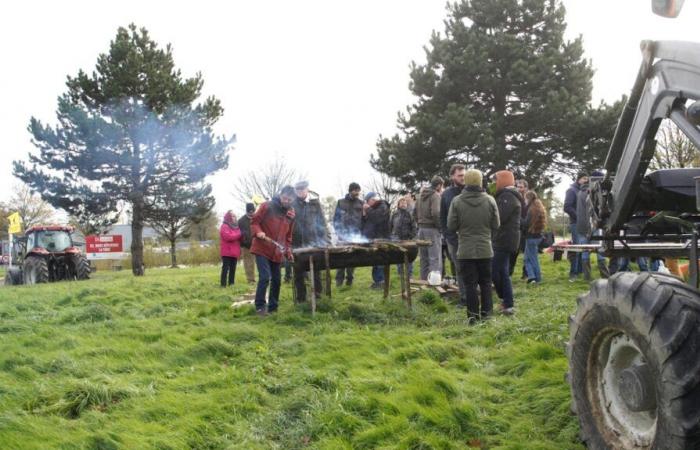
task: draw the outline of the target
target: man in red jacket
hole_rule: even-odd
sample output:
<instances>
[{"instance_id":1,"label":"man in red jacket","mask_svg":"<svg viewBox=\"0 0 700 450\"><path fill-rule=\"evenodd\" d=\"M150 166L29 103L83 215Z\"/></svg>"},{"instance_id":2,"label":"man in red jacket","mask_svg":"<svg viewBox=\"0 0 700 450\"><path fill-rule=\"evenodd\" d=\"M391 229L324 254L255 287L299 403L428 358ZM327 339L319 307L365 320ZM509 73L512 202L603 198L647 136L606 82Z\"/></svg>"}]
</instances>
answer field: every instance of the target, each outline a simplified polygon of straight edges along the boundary
<instances>
[{"instance_id":1,"label":"man in red jacket","mask_svg":"<svg viewBox=\"0 0 700 450\"><path fill-rule=\"evenodd\" d=\"M254 237L250 252L255 255L258 272L258 281L255 299L256 310L258 315L262 316L277 311L281 282L281 267L284 257L293 260L292 247L292 232L294 224L295 213L291 205L295 198L294 187L286 186L273 199L260 205L251 221L251 230ZM267 310L265 298L268 286L270 286Z\"/></svg>"}]
</instances>

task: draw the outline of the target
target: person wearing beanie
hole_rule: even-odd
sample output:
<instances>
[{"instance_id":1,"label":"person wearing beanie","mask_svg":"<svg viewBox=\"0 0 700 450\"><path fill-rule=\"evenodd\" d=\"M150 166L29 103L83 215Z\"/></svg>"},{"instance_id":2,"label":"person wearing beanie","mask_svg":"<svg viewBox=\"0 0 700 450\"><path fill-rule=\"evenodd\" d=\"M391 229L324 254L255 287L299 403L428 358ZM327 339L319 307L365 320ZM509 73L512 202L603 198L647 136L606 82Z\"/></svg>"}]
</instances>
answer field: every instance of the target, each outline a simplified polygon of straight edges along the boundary
<instances>
[{"instance_id":1,"label":"person wearing beanie","mask_svg":"<svg viewBox=\"0 0 700 450\"><path fill-rule=\"evenodd\" d=\"M574 183L570 186L566 192L564 204L564 211L569 217L569 227L571 234L571 244L580 244L579 235L577 231L577 205L578 195L582 186L588 184L588 176L584 173L579 173ZM581 261L582 257L580 253L576 253L571 259L571 263L569 275L570 281L575 281L578 276L583 272Z\"/></svg>"},{"instance_id":2,"label":"person wearing beanie","mask_svg":"<svg viewBox=\"0 0 700 450\"><path fill-rule=\"evenodd\" d=\"M250 284L255 284L255 259L250 250L253 238L251 228L251 220L255 212L256 208L254 203L246 203L246 214L237 222L242 234L241 243L241 257L242 258L247 281Z\"/></svg>"},{"instance_id":3,"label":"person wearing beanie","mask_svg":"<svg viewBox=\"0 0 700 450\"><path fill-rule=\"evenodd\" d=\"M309 182L301 181L295 184L295 191L296 197L292 205L295 212L295 224L293 230L292 245L294 249L309 247L325 247L330 245L330 237L324 212L318 194L309 190ZM295 298L298 303L305 302L307 293L306 286L306 281L308 277L308 272L297 269L294 273L294 288L296 293ZM321 272L317 268L311 275L314 279L315 294L318 299L322 293Z\"/></svg>"},{"instance_id":4,"label":"person wearing beanie","mask_svg":"<svg viewBox=\"0 0 700 450\"><path fill-rule=\"evenodd\" d=\"M418 196L413 214L418 226L418 239L432 242L430 246L422 246L419 248L420 266L420 276L422 280L427 280L429 273L435 271L442 272L442 237L440 233L440 216L441 194L445 180L438 176L431 178L430 186L423 188Z\"/></svg>"},{"instance_id":5,"label":"person wearing beanie","mask_svg":"<svg viewBox=\"0 0 700 450\"><path fill-rule=\"evenodd\" d=\"M355 182L351 182L348 188L348 192L344 198L338 200L333 219L333 225L338 241L352 242L361 238L363 211L363 202L360 197L361 191L360 185ZM354 267L336 269L336 286L341 287L345 281L347 286L351 286L354 279Z\"/></svg>"},{"instance_id":6,"label":"person wearing beanie","mask_svg":"<svg viewBox=\"0 0 700 450\"><path fill-rule=\"evenodd\" d=\"M234 285L237 261L241 253L240 243L242 236L241 230L238 226L235 215L231 211L227 211L224 216L223 222L220 228L220 255L222 259L222 266L220 280L221 287Z\"/></svg>"},{"instance_id":7,"label":"person wearing beanie","mask_svg":"<svg viewBox=\"0 0 700 450\"><path fill-rule=\"evenodd\" d=\"M366 202L363 207L362 233L365 238L370 240L379 239L390 239L390 205L377 194L372 191L365 196ZM372 278L373 282L370 288L375 289L382 289L384 286L384 273L383 266L372 266Z\"/></svg>"},{"instance_id":8,"label":"person wearing beanie","mask_svg":"<svg viewBox=\"0 0 700 450\"><path fill-rule=\"evenodd\" d=\"M458 240L457 233L450 230L447 226L448 213L451 204L458 195L460 195L465 186L466 168L463 164L453 164L450 169L450 178L452 186L445 190L441 195L440 212L440 217L441 231L444 239L447 245L448 255L455 270L455 274L460 293L459 306L466 307L466 291L459 270L459 264L457 255L458 247ZM470 171L471 183L475 181L474 177L478 175L480 184L481 180L481 174L477 171Z\"/></svg>"},{"instance_id":9,"label":"person wearing beanie","mask_svg":"<svg viewBox=\"0 0 700 450\"><path fill-rule=\"evenodd\" d=\"M499 213L500 225L492 241L494 253L492 263L492 277L497 294L501 300L500 309L503 314L510 315L514 313L514 302L512 286L510 275L510 261L512 253L519 249L520 237L520 231L521 211L523 199L515 187L515 179L513 173L507 170L502 170L495 173L496 193L495 198Z\"/></svg>"},{"instance_id":10,"label":"person wearing beanie","mask_svg":"<svg viewBox=\"0 0 700 450\"><path fill-rule=\"evenodd\" d=\"M482 187L483 182L481 172L474 169L466 170L464 178L465 186L462 192L450 204L447 221L447 228L458 236L458 245L456 254L459 267L458 272L465 290L465 300L470 324L487 318L492 314L493 304L491 291L492 281L492 259L494 252L492 246L492 238L498 230L500 223L497 205L493 197L485 193ZM477 292L477 285L480 291L480 298Z\"/></svg>"}]
</instances>

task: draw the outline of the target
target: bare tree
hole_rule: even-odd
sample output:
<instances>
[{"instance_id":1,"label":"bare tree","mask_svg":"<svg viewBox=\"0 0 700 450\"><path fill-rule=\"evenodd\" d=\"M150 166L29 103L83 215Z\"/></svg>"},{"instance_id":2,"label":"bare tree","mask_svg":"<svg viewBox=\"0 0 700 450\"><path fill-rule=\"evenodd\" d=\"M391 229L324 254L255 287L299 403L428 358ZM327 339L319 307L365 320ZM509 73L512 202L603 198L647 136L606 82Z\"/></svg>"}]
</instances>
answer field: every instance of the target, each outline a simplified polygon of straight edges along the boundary
<instances>
[{"instance_id":1,"label":"bare tree","mask_svg":"<svg viewBox=\"0 0 700 450\"><path fill-rule=\"evenodd\" d=\"M657 134L657 144L655 153L650 165L651 170L678 168L696 167L700 165L700 152L681 130L670 120L665 120L662 124Z\"/></svg>"},{"instance_id":2,"label":"bare tree","mask_svg":"<svg viewBox=\"0 0 700 450\"><path fill-rule=\"evenodd\" d=\"M392 205L402 196L403 186L394 178L384 173L379 172L375 172L371 177L368 183L368 192L371 191L379 194L381 197Z\"/></svg>"},{"instance_id":3,"label":"bare tree","mask_svg":"<svg viewBox=\"0 0 700 450\"><path fill-rule=\"evenodd\" d=\"M23 226L25 229L35 225L50 223L56 221L56 211L49 203L45 201L37 194L32 193L29 187L23 184L16 184L13 188L13 195L10 200L6 205L11 213L18 212L21 218Z\"/></svg>"},{"instance_id":4,"label":"bare tree","mask_svg":"<svg viewBox=\"0 0 700 450\"><path fill-rule=\"evenodd\" d=\"M337 203L337 199L333 196L327 196L320 198L320 200L322 207L327 223L331 224L333 222L333 218L335 210Z\"/></svg>"},{"instance_id":5,"label":"bare tree","mask_svg":"<svg viewBox=\"0 0 700 450\"><path fill-rule=\"evenodd\" d=\"M236 183L236 189L233 195L240 201L245 203L250 202L253 195L260 195L267 199L269 199L278 194L282 187L286 185L292 184L305 178L305 174L299 172L293 168L288 166L286 162L283 158L275 158L273 162L251 171L241 176Z\"/></svg>"}]
</instances>

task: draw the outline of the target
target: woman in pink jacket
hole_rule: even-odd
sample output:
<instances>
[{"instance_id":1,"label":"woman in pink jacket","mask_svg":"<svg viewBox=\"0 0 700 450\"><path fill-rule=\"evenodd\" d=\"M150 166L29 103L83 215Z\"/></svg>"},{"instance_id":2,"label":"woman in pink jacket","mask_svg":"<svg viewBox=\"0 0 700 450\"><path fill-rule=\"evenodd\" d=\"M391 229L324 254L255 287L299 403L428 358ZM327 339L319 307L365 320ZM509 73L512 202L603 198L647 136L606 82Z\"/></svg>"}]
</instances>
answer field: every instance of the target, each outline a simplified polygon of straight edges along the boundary
<instances>
[{"instance_id":1,"label":"woman in pink jacket","mask_svg":"<svg viewBox=\"0 0 700 450\"><path fill-rule=\"evenodd\" d=\"M227 287L227 277L229 286L234 284L237 261L241 254L240 242L242 238L242 234L237 224L236 216L229 210L224 216L223 223L220 228L220 254L222 259L221 282L222 287Z\"/></svg>"}]
</instances>

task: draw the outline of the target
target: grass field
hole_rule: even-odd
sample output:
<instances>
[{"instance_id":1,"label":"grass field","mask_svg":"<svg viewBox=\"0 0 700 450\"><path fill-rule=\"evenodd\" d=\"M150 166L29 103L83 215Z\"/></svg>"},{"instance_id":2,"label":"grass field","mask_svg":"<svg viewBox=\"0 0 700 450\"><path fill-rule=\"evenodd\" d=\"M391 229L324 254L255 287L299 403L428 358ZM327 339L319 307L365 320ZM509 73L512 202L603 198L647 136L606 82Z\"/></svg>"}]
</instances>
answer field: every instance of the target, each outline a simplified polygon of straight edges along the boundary
<instances>
[{"instance_id":1,"label":"grass field","mask_svg":"<svg viewBox=\"0 0 700 450\"><path fill-rule=\"evenodd\" d=\"M378 292L369 290L369 269L360 270L354 287L335 290L333 302L324 302L313 319L305 306L293 307L289 285L284 285L281 309L274 317L258 318L251 307L231 309L232 299L248 289L244 282L231 289L218 288L218 268L151 269L144 278L134 278L127 272L97 272L91 280L30 287L0 288L0 449L153 449L360 448L444 449L453 448L522 449L580 449L577 420L570 413L564 347L568 331L567 318L575 308L575 297L588 288L584 282L568 283L568 263L544 263L544 284L532 287L515 280L517 315L467 327L464 311L430 294L417 298L411 312L396 297L384 302Z\"/></svg>"}]
</instances>

